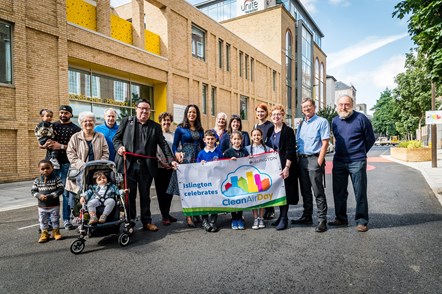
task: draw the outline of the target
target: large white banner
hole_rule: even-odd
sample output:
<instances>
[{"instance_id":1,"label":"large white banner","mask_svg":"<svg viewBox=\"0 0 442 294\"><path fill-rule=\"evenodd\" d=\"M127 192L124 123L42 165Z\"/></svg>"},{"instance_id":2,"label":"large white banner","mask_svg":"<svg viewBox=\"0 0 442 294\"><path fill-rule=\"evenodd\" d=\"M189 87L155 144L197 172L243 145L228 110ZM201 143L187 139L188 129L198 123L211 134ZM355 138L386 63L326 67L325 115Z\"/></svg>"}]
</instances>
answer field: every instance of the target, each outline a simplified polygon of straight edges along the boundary
<instances>
[{"instance_id":1,"label":"large white banner","mask_svg":"<svg viewBox=\"0 0 442 294\"><path fill-rule=\"evenodd\" d=\"M177 172L181 200L183 211L186 216L238 211L254 209L271 206L278 206L286 204L286 195L284 181L280 176L281 168L279 154L275 152L255 156L251 158L239 158L236 160L220 160L211 162L201 163L185 164L179 165Z\"/></svg>"}]
</instances>

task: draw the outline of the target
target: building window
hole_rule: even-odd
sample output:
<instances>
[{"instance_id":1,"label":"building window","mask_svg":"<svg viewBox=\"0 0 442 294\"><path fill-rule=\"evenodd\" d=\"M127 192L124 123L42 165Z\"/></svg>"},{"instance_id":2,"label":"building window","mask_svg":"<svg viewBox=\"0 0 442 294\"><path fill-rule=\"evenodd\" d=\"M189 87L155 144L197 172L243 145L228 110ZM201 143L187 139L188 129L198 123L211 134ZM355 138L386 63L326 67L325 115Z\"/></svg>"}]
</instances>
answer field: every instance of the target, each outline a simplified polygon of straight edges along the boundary
<instances>
[{"instance_id":1,"label":"building window","mask_svg":"<svg viewBox=\"0 0 442 294\"><path fill-rule=\"evenodd\" d=\"M203 114L207 114L207 96L208 86L207 84L203 84L202 87L202 112Z\"/></svg>"},{"instance_id":2,"label":"building window","mask_svg":"<svg viewBox=\"0 0 442 294\"><path fill-rule=\"evenodd\" d=\"M115 101L122 102L126 101L128 98L128 84L127 82L115 80L114 83L114 97Z\"/></svg>"},{"instance_id":3,"label":"building window","mask_svg":"<svg viewBox=\"0 0 442 294\"><path fill-rule=\"evenodd\" d=\"M248 79L249 75L249 57L246 53L245 58L245 78Z\"/></svg>"},{"instance_id":4,"label":"building window","mask_svg":"<svg viewBox=\"0 0 442 294\"><path fill-rule=\"evenodd\" d=\"M231 46L230 44L226 44L226 70L229 71L230 71L230 52Z\"/></svg>"},{"instance_id":5,"label":"building window","mask_svg":"<svg viewBox=\"0 0 442 294\"><path fill-rule=\"evenodd\" d=\"M251 58L250 67L250 78L253 83L254 80L254 58Z\"/></svg>"},{"instance_id":6,"label":"building window","mask_svg":"<svg viewBox=\"0 0 442 294\"><path fill-rule=\"evenodd\" d=\"M194 25L192 25L192 55L197 58L204 60L205 60L205 56L206 38L206 32Z\"/></svg>"},{"instance_id":7,"label":"building window","mask_svg":"<svg viewBox=\"0 0 442 294\"><path fill-rule=\"evenodd\" d=\"M89 85L89 87L86 86L86 96L91 97L101 97L100 92L100 77L95 75L92 76L92 82L90 79L90 75L86 75L86 85Z\"/></svg>"},{"instance_id":8,"label":"building window","mask_svg":"<svg viewBox=\"0 0 442 294\"><path fill-rule=\"evenodd\" d=\"M211 90L211 115L213 116L215 115L216 93L216 87L212 87Z\"/></svg>"},{"instance_id":9,"label":"building window","mask_svg":"<svg viewBox=\"0 0 442 294\"><path fill-rule=\"evenodd\" d=\"M247 120L248 118L248 100L249 98L245 96L241 95L240 98L240 116L241 120Z\"/></svg>"},{"instance_id":10,"label":"building window","mask_svg":"<svg viewBox=\"0 0 442 294\"><path fill-rule=\"evenodd\" d=\"M320 77L319 79L320 73L320 69L319 62L318 58L315 59L314 78L314 83L313 87L314 93L314 99L316 103L317 106L318 104L318 110L322 109L321 108L320 89L321 85L320 84Z\"/></svg>"},{"instance_id":11,"label":"building window","mask_svg":"<svg viewBox=\"0 0 442 294\"><path fill-rule=\"evenodd\" d=\"M219 39L218 44L218 62L219 68L223 69L223 50L224 44L223 40Z\"/></svg>"},{"instance_id":12,"label":"building window","mask_svg":"<svg viewBox=\"0 0 442 294\"><path fill-rule=\"evenodd\" d=\"M11 24L0 21L0 83L8 84L12 84L12 57L11 34L12 26Z\"/></svg>"},{"instance_id":13,"label":"building window","mask_svg":"<svg viewBox=\"0 0 442 294\"><path fill-rule=\"evenodd\" d=\"M272 78L273 84L272 82L273 86L273 91L276 91L276 72L277 71L273 70Z\"/></svg>"},{"instance_id":14,"label":"building window","mask_svg":"<svg viewBox=\"0 0 442 294\"><path fill-rule=\"evenodd\" d=\"M81 72L77 72L69 70L68 75L68 88L69 94L74 94L79 95L83 94L81 92L80 73Z\"/></svg>"},{"instance_id":15,"label":"building window","mask_svg":"<svg viewBox=\"0 0 442 294\"><path fill-rule=\"evenodd\" d=\"M241 50L239 53L239 76L242 77L243 69L243 53Z\"/></svg>"}]
</instances>

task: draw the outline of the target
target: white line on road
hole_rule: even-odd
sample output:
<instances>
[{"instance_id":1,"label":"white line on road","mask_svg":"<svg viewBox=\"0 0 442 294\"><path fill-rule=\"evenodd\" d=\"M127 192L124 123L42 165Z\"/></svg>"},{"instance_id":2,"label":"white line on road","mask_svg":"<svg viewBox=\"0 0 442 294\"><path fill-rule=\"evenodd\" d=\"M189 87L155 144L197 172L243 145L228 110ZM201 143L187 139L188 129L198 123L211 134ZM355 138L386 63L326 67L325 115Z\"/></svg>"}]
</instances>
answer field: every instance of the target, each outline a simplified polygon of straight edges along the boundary
<instances>
[{"instance_id":1,"label":"white line on road","mask_svg":"<svg viewBox=\"0 0 442 294\"><path fill-rule=\"evenodd\" d=\"M23 227L17 229L19 230L21 230L25 229L37 226L39 226L39 224L36 224L27 226Z\"/></svg>"}]
</instances>

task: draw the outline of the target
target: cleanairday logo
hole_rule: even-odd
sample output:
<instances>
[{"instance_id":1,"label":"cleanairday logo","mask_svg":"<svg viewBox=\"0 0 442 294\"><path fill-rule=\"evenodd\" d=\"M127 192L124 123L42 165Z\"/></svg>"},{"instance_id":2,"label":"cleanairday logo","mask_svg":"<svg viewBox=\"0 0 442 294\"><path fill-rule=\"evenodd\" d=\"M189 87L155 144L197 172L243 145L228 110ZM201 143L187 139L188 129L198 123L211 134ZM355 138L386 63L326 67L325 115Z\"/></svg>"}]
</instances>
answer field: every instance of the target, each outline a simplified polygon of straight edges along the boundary
<instances>
[{"instance_id":1,"label":"cleanairday logo","mask_svg":"<svg viewBox=\"0 0 442 294\"><path fill-rule=\"evenodd\" d=\"M267 174L261 171L255 167L250 165L245 165L238 168L233 172L229 173L226 178L222 183L221 192L224 196L228 197L232 197L260 193L268 190L272 185L272 181L271 177Z\"/></svg>"}]
</instances>

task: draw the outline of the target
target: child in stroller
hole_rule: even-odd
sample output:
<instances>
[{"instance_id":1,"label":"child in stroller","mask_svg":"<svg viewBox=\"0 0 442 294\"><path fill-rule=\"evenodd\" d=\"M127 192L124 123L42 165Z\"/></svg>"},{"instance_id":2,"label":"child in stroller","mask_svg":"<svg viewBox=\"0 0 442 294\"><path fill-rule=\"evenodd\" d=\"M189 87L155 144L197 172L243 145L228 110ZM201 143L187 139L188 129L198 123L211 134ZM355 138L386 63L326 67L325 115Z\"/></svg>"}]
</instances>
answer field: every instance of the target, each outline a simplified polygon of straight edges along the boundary
<instances>
[{"instance_id":1,"label":"child in stroller","mask_svg":"<svg viewBox=\"0 0 442 294\"><path fill-rule=\"evenodd\" d=\"M95 184L85 191L80 195L80 204L84 204L87 203L87 209L89 213L90 219L88 225L93 225L98 223L98 222L102 224L105 223L108 216L112 211L116 203L116 198L128 192L128 190L119 190L117 186L113 183L109 183L106 174L102 171L97 171L93 174L93 178L96 184ZM104 210L102 214L98 220L96 208L104 204Z\"/></svg>"}]
</instances>

